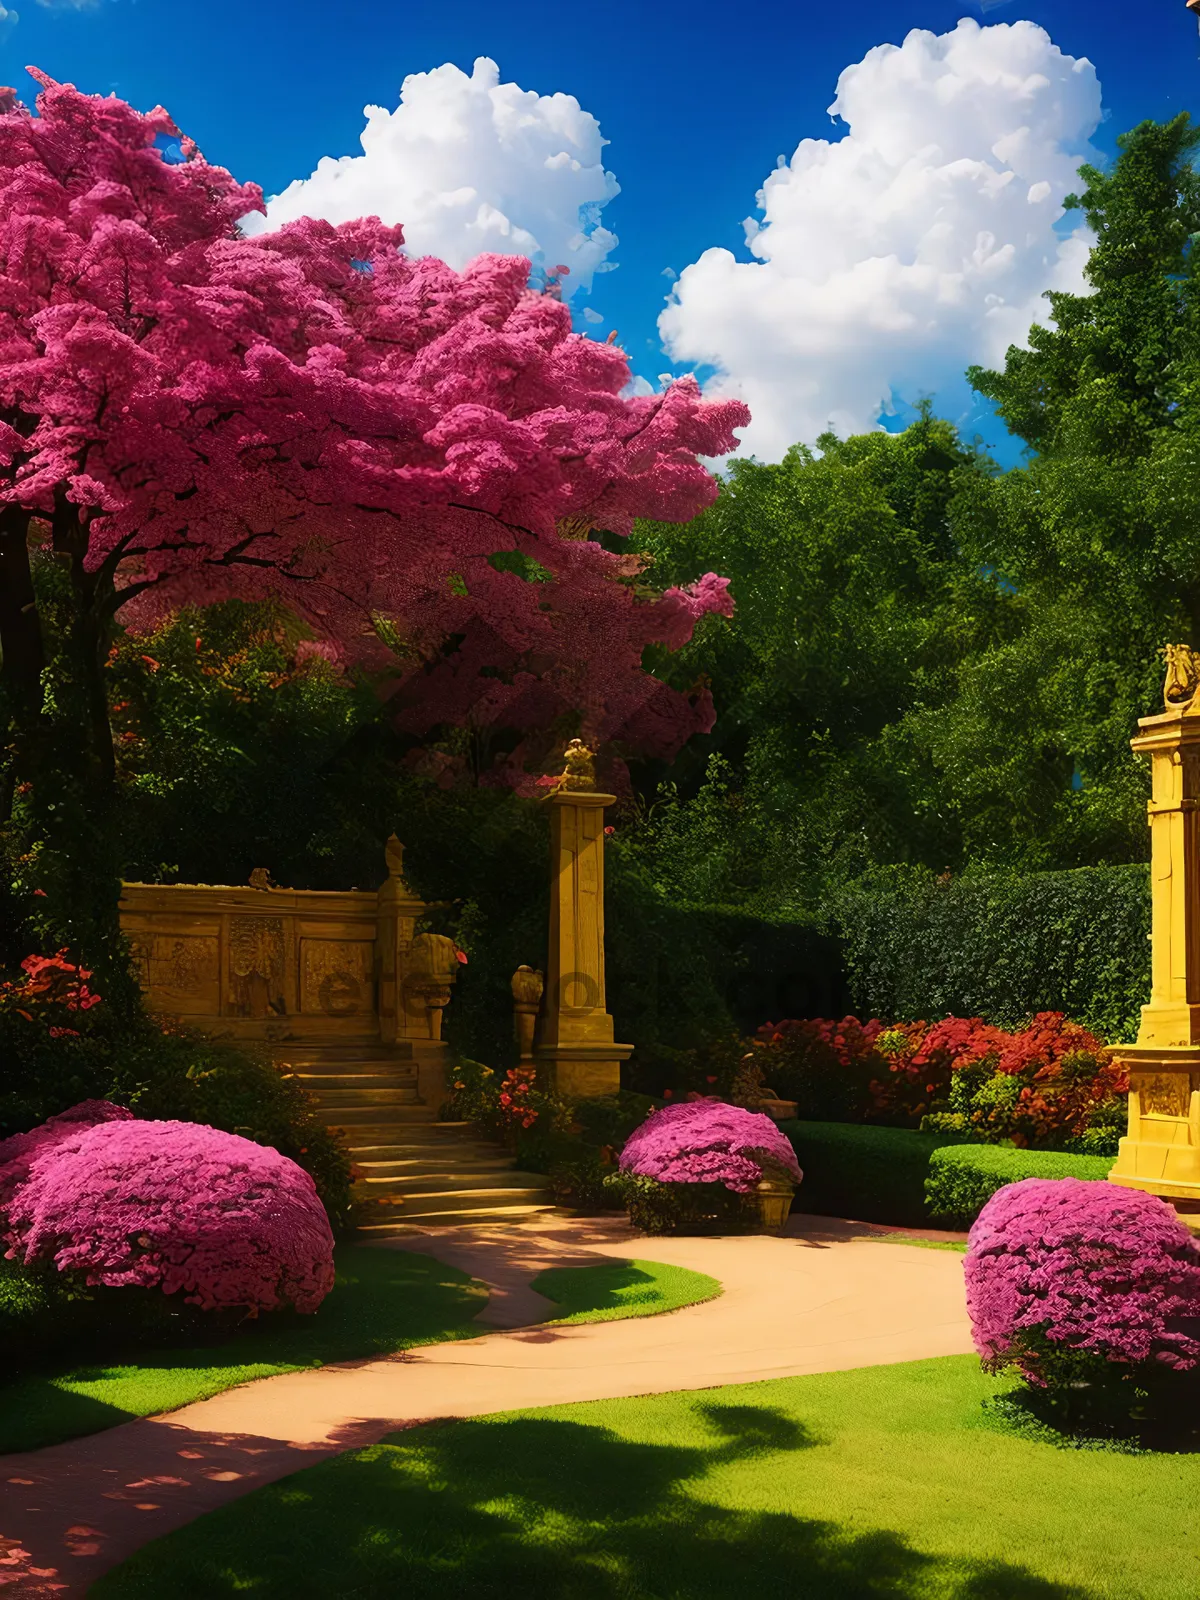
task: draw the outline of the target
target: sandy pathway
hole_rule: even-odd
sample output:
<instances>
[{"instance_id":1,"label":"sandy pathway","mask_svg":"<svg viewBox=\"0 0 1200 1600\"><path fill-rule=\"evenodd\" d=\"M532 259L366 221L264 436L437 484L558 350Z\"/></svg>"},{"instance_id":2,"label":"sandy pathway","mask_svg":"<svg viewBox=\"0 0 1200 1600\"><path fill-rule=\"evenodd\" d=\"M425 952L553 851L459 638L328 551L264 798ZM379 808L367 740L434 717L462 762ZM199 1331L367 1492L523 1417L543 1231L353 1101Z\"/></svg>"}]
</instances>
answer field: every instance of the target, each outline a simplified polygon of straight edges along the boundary
<instances>
[{"instance_id":1,"label":"sandy pathway","mask_svg":"<svg viewBox=\"0 0 1200 1600\"><path fill-rule=\"evenodd\" d=\"M961 1255L876 1241L878 1230L799 1216L784 1237L650 1239L633 1235L623 1221L561 1220L510 1230L461 1228L414 1234L396 1246L427 1251L489 1283L494 1292L480 1320L512 1330L400 1354L264 1379L174 1412L29 1454L0 1458L0 1593L4 1600L82 1593L95 1577L145 1543L216 1507L329 1454L373 1442L400 1427L438 1418L712 1386L967 1352L972 1349L962 1290ZM527 1284L543 1267L593 1262L598 1254L670 1262L708 1273L725 1285L720 1299L668 1315L555 1329L526 1326L551 1308Z\"/></svg>"}]
</instances>

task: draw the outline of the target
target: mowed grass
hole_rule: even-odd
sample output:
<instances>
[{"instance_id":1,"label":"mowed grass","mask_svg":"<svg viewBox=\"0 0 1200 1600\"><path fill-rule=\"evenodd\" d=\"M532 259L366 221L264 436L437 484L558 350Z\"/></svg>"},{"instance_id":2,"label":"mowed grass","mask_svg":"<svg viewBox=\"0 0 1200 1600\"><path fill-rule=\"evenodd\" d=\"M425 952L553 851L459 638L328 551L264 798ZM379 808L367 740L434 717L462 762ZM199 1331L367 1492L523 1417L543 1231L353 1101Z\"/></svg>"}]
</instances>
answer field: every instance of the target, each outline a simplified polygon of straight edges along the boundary
<instances>
[{"instance_id":1,"label":"mowed grass","mask_svg":"<svg viewBox=\"0 0 1200 1600\"><path fill-rule=\"evenodd\" d=\"M169 1411L255 1379L339 1361L379 1355L434 1342L477 1336L481 1330L472 1320L486 1303L487 1290L462 1272L420 1254L345 1244L336 1251L337 1283L316 1314L303 1317L289 1312L249 1322L234 1338L196 1348L139 1349L129 1362L74 1365L59 1371L29 1372L0 1384L0 1453L25 1451L102 1430L134 1418Z\"/></svg>"},{"instance_id":2,"label":"mowed grass","mask_svg":"<svg viewBox=\"0 0 1200 1600\"><path fill-rule=\"evenodd\" d=\"M584 1267L547 1269L532 1281L531 1287L562 1308L562 1314L549 1320L551 1326L622 1319L659 1314L710 1300L722 1294L722 1284L712 1277L679 1266L651 1261L615 1259Z\"/></svg>"},{"instance_id":3,"label":"mowed grass","mask_svg":"<svg viewBox=\"0 0 1200 1600\"><path fill-rule=\"evenodd\" d=\"M149 1545L89 1591L95 1600L215 1600L235 1596L266 1600L509 1600L988 1600L1195 1600L1200 1591L1200 1456L1138 1455L1064 1448L1007 1431L982 1406L998 1387L970 1356L647 1398L577 1405L420 1427L293 1475Z\"/></svg>"}]
</instances>

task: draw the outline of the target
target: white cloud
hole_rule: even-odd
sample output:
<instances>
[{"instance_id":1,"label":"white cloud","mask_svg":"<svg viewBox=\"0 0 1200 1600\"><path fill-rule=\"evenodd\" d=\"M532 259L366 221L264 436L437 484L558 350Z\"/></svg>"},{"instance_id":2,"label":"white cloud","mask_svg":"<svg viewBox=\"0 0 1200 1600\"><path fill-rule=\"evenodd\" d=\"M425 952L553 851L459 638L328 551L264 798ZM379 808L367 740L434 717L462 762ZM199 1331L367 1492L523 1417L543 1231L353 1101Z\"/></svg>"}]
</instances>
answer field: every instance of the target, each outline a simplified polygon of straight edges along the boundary
<instances>
[{"instance_id":1,"label":"white cloud","mask_svg":"<svg viewBox=\"0 0 1200 1600\"><path fill-rule=\"evenodd\" d=\"M244 225L247 232L260 232L306 214L336 223L372 215L404 227L406 249L413 255L437 255L458 269L483 251L527 255L550 271L561 263L571 270L562 284L564 299L589 286L594 272L606 270L618 238L600 224L600 209L620 191L615 178L602 165L603 140L597 120L569 94L540 95L500 81L497 64L481 56L469 76L451 64L405 78L396 110L366 106L361 156L323 157L310 177L296 180L269 202L267 218L250 217Z\"/></svg>"},{"instance_id":2,"label":"white cloud","mask_svg":"<svg viewBox=\"0 0 1200 1600\"><path fill-rule=\"evenodd\" d=\"M0 43L7 39L19 21L19 12L0 4Z\"/></svg>"},{"instance_id":3,"label":"white cloud","mask_svg":"<svg viewBox=\"0 0 1200 1600\"><path fill-rule=\"evenodd\" d=\"M584 308L582 312L583 320L587 323L595 325L601 324L605 320L604 316L593 308L589 306Z\"/></svg>"},{"instance_id":4,"label":"white cloud","mask_svg":"<svg viewBox=\"0 0 1200 1600\"><path fill-rule=\"evenodd\" d=\"M909 402L931 393L944 414L959 415L970 403L962 369L970 362L995 363L1048 311L1041 294L1048 288L1080 289L1089 240L1086 230L1054 231L1081 160L1098 158L1087 142L1101 114L1100 88L1091 62L1062 55L1043 30L1028 21L985 27L966 19L945 36L913 30L900 47L881 45L841 74L831 112L849 125L840 142L807 139L766 180L757 200L764 219L744 224L753 262L739 262L728 250L711 248L684 270L658 322L671 358L717 368L708 392L745 398L755 419L742 436L744 452L775 460L796 440L810 442L831 423L840 432L869 430L896 397Z\"/></svg>"}]
</instances>

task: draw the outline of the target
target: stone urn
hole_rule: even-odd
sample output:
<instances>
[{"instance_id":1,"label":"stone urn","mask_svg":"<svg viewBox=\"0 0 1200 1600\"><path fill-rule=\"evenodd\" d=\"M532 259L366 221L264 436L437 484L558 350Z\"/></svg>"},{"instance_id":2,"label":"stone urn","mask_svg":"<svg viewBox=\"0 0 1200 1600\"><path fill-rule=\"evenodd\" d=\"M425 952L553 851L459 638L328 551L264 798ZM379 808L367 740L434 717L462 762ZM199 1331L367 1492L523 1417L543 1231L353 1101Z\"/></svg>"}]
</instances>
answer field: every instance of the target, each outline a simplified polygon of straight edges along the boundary
<instances>
[{"instance_id":1,"label":"stone urn","mask_svg":"<svg viewBox=\"0 0 1200 1600\"><path fill-rule=\"evenodd\" d=\"M775 1234L781 1232L787 1220L795 1190L794 1184L787 1178L764 1176L753 1191L752 1200L758 1219L758 1231Z\"/></svg>"}]
</instances>

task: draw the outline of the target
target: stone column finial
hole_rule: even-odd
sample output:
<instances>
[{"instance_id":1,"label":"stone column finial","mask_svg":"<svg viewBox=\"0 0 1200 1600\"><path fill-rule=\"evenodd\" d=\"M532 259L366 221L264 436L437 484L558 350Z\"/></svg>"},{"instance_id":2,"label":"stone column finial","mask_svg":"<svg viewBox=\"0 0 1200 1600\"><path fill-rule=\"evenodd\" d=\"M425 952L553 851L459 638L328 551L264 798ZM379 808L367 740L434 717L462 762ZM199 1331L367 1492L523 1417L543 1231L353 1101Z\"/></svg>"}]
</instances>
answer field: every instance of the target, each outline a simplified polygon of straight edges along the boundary
<instances>
[{"instance_id":1,"label":"stone column finial","mask_svg":"<svg viewBox=\"0 0 1200 1600\"><path fill-rule=\"evenodd\" d=\"M519 1061L521 1066L532 1066L534 1061L533 1047L536 1022L544 991L544 973L540 970L522 964L515 972L511 981L514 1016L514 1036L519 1048Z\"/></svg>"}]
</instances>

